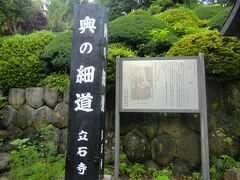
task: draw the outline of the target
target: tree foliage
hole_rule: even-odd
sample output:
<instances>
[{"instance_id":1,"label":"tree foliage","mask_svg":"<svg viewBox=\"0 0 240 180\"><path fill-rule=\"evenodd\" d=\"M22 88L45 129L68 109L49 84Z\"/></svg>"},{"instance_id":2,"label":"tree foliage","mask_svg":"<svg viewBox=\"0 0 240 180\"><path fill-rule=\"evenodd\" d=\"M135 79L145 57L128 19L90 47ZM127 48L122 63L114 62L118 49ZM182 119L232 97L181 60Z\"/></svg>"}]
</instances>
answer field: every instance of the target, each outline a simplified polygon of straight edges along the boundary
<instances>
[{"instance_id":1,"label":"tree foliage","mask_svg":"<svg viewBox=\"0 0 240 180\"><path fill-rule=\"evenodd\" d=\"M53 38L53 34L49 32L45 31L37 32L28 35L17 35L4 39L1 45L0 50L0 89L7 90L14 87L23 87L21 88L36 86L40 79L45 76L43 66L40 60L39 61L39 56L45 45L49 43L49 41Z\"/></svg>"},{"instance_id":2,"label":"tree foliage","mask_svg":"<svg viewBox=\"0 0 240 180\"><path fill-rule=\"evenodd\" d=\"M135 16L123 16L118 18L114 20L109 23L109 36L110 42L117 42L126 43L126 44L131 46L135 49L137 49L140 45L141 44L145 43L149 40L150 36L149 34L149 30L154 29L163 29L167 28L167 24L162 21L154 17L145 15L137 15Z\"/></svg>"},{"instance_id":3,"label":"tree foliage","mask_svg":"<svg viewBox=\"0 0 240 180\"><path fill-rule=\"evenodd\" d=\"M48 71L49 72L64 72L69 73L70 71L71 56L72 48L72 33L70 32L58 32L60 33L56 33L56 35L52 41L47 45L45 46L41 55L41 58L45 64Z\"/></svg>"},{"instance_id":4,"label":"tree foliage","mask_svg":"<svg viewBox=\"0 0 240 180\"><path fill-rule=\"evenodd\" d=\"M188 36L183 38L173 45L166 55L171 56L196 56L200 52L204 53L205 59L206 73L216 78L232 79L237 78L239 79L240 71L240 42L236 38L224 37L220 36L219 32L215 31L200 33Z\"/></svg>"},{"instance_id":5,"label":"tree foliage","mask_svg":"<svg viewBox=\"0 0 240 180\"><path fill-rule=\"evenodd\" d=\"M217 14L223 10L224 10L224 6L223 8L222 6L218 4L216 5L202 5L195 8L194 11L195 14L198 18L203 20L204 19L210 19Z\"/></svg>"},{"instance_id":6,"label":"tree foliage","mask_svg":"<svg viewBox=\"0 0 240 180\"><path fill-rule=\"evenodd\" d=\"M47 21L45 17L41 8L34 3L36 1L28 0L1 0L0 3L0 16L1 20L0 23L1 27L0 30L2 34L13 34L22 33L22 34L31 32L34 30L39 30L44 29Z\"/></svg>"}]
</instances>

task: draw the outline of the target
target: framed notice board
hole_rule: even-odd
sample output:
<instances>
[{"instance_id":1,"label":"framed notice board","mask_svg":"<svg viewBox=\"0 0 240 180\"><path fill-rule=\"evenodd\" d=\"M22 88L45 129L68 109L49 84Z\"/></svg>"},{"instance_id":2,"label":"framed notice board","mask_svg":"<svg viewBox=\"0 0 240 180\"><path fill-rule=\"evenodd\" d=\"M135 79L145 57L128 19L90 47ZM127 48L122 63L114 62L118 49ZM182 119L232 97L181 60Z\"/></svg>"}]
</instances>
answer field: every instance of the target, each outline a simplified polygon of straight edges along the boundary
<instances>
[{"instance_id":1,"label":"framed notice board","mask_svg":"<svg viewBox=\"0 0 240 180\"><path fill-rule=\"evenodd\" d=\"M117 58L116 67L116 89L115 112L115 177L118 178L119 168L120 131L120 112L150 112L177 113L200 113L201 143L201 163L203 180L210 180L209 165L209 157L208 134L207 112L206 95L205 74L204 55L200 52L198 56L174 57L135 58Z\"/></svg>"}]
</instances>

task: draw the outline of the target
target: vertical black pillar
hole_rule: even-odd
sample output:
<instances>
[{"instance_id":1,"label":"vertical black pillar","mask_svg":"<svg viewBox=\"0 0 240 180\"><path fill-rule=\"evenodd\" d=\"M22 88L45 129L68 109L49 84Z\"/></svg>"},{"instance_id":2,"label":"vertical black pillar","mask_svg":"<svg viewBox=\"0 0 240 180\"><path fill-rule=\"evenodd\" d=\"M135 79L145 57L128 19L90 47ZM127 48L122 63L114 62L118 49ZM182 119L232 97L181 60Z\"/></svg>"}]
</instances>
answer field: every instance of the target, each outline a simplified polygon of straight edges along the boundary
<instances>
[{"instance_id":1,"label":"vertical black pillar","mask_svg":"<svg viewBox=\"0 0 240 180\"><path fill-rule=\"evenodd\" d=\"M74 10L73 48L71 67L71 81L69 105L68 139L67 146L67 154L65 174L65 180L94 180L101 179L103 174L104 154L104 123L105 101L106 77L106 65L107 43L107 19L103 5L91 4L85 4L83 5L75 5Z\"/></svg>"}]
</instances>

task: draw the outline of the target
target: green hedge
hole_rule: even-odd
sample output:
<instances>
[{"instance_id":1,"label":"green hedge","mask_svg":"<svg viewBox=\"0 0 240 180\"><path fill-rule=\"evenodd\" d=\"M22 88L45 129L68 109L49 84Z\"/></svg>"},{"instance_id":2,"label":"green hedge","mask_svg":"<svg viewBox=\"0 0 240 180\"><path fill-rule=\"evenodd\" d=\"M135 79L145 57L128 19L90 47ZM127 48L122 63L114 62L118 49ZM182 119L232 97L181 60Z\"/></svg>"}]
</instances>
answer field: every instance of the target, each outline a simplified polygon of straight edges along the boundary
<instances>
[{"instance_id":1,"label":"green hedge","mask_svg":"<svg viewBox=\"0 0 240 180\"><path fill-rule=\"evenodd\" d=\"M206 25L206 24L204 21L200 20L194 15L193 11L187 8L180 7L182 8L179 8L167 10L161 13L155 15L157 18L166 22L170 25L173 26L177 23L180 23L186 25L184 26L198 27L202 27Z\"/></svg>"},{"instance_id":2,"label":"green hedge","mask_svg":"<svg viewBox=\"0 0 240 180\"><path fill-rule=\"evenodd\" d=\"M217 14L223 10L224 10L224 7L223 7L219 5L203 5L196 7L194 10L195 15L200 19L206 19L206 20L210 19Z\"/></svg>"},{"instance_id":3,"label":"green hedge","mask_svg":"<svg viewBox=\"0 0 240 180\"><path fill-rule=\"evenodd\" d=\"M109 23L109 39L111 43L125 43L133 47L133 49L137 49L140 45L141 44L145 43L149 40L150 36L149 34L149 30L154 29L164 29L168 27L165 23L157 18L151 16L143 15L137 15L133 16L123 16L116 19Z\"/></svg>"},{"instance_id":4,"label":"green hedge","mask_svg":"<svg viewBox=\"0 0 240 180\"><path fill-rule=\"evenodd\" d=\"M36 86L40 79L44 77L44 71L43 66L40 60L39 61L39 56L46 44L52 39L54 35L50 32L46 31L39 31L41 32L36 32L29 35L18 35L12 36L3 40L0 47L0 89L7 90L14 87L23 87L21 88L27 87Z\"/></svg>"},{"instance_id":5,"label":"green hedge","mask_svg":"<svg viewBox=\"0 0 240 180\"><path fill-rule=\"evenodd\" d=\"M56 33L56 35L52 41L45 47L41 55L41 59L46 63L46 66L50 73L51 72L68 72L69 74L70 68L71 59L72 45L72 32L62 32L60 33Z\"/></svg>"},{"instance_id":6,"label":"green hedge","mask_svg":"<svg viewBox=\"0 0 240 180\"><path fill-rule=\"evenodd\" d=\"M238 79L240 78L240 42L236 38L224 37L220 36L219 32L215 31L210 31L212 32L200 33L196 34L185 37L180 40L171 47L167 54L169 56L196 56L200 52L204 53L205 57L206 72L213 77L219 80Z\"/></svg>"}]
</instances>

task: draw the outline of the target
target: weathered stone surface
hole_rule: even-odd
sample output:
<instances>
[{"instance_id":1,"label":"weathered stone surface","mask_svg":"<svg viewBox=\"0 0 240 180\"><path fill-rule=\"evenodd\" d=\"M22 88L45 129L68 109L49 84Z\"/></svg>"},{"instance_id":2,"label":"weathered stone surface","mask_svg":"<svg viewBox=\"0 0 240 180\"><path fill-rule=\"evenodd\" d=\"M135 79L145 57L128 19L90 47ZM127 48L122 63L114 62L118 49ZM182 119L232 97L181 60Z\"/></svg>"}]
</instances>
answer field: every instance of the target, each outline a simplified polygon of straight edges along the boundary
<instances>
[{"instance_id":1,"label":"weathered stone surface","mask_svg":"<svg viewBox=\"0 0 240 180\"><path fill-rule=\"evenodd\" d=\"M27 138L31 138L30 139L34 137L35 136L37 132L35 128L31 127L28 127L24 129L23 132L22 136Z\"/></svg>"},{"instance_id":2,"label":"weathered stone surface","mask_svg":"<svg viewBox=\"0 0 240 180\"><path fill-rule=\"evenodd\" d=\"M211 154L217 157L218 156L225 154L230 156L233 157L237 158L239 154L240 144L240 139L234 136L228 135L224 129L220 128L215 128L209 136L210 137L209 141L209 145L210 153Z\"/></svg>"},{"instance_id":3,"label":"weathered stone surface","mask_svg":"<svg viewBox=\"0 0 240 180\"><path fill-rule=\"evenodd\" d=\"M176 153L176 145L175 145L173 140L167 135L157 135L153 140L151 144L152 159L159 165L167 166L170 162L172 162Z\"/></svg>"},{"instance_id":4,"label":"weathered stone surface","mask_svg":"<svg viewBox=\"0 0 240 180\"><path fill-rule=\"evenodd\" d=\"M184 135L177 139L176 138L177 150L177 156L179 160L186 163L195 168L199 166L201 159L200 154L200 138L197 134L192 131L189 131L184 134Z\"/></svg>"},{"instance_id":5,"label":"weathered stone surface","mask_svg":"<svg viewBox=\"0 0 240 180\"><path fill-rule=\"evenodd\" d=\"M182 118L184 122L184 124L186 128L198 133L200 132L200 119L199 114L191 114L187 113L189 114L185 114L181 115L183 116Z\"/></svg>"},{"instance_id":6,"label":"weathered stone surface","mask_svg":"<svg viewBox=\"0 0 240 180\"><path fill-rule=\"evenodd\" d=\"M133 121L136 120L136 114L134 113L122 113L121 116L121 124L120 133L121 135L125 135L131 131L133 129L134 125Z\"/></svg>"},{"instance_id":7,"label":"weathered stone surface","mask_svg":"<svg viewBox=\"0 0 240 180\"><path fill-rule=\"evenodd\" d=\"M9 169L10 167L10 155L6 153L0 153L0 172L4 172L2 171Z\"/></svg>"},{"instance_id":8,"label":"weathered stone surface","mask_svg":"<svg viewBox=\"0 0 240 180\"><path fill-rule=\"evenodd\" d=\"M224 174L224 180L240 180L240 168L234 168L227 170Z\"/></svg>"},{"instance_id":9,"label":"weathered stone surface","mask_svg":"<svg viewBox=\"0 0 240 180\"><path fill-rule=\"evenodd\" d=\"M70 90L69 89L65 89L63 93L63 101L68 104L69 102L69 96Z\"/></svg>"},{"instance_id":10,"label":"weathered stone surface","mask_svg":"<svg viewBox=\"0 0 240 180\"><path fill-rule=\"evenodd\" d=\"M59 149L60 153L66 154L67 150L67 128L62 130L61 129L61 133L59 145Z\"/></svg>"},{"instance_id":11,"label":"weathered stone surface","mask_svg":"<svg viewBox=\"0 0 240 180\"><path fill-rule=\"evenodd\" d=\"M159 121L159 127L163 133L170 135L172 137L179 137L185 133L187 129L186 128L184 125L184 123L179 114L169 114L163 118Z\"/></svg>"},{"instance_id":12,"label":"weathered stone surface","mask_svg":"<svg viewBox=\"0 0 240 180\"><path fill-rule=\"evenodd\" d=\"M124 141L124 150L128 157L130 161L143 162L150 158L151 157L150 150L150 145L148 140L147 137L135 129L133 130L125 136Z\"/></svg>"},{"instance_id":13,"label":"weathered stone surface","mask_svg":"<svg viewBox=\"0 0 240 180\"><path fill-rule=\"evenodd\" d=\"M0 121L0 127L4 129L7 129L9 127L10 123L16 121L18 113L11 105L7 105L2 111L2 119Z\"/></svg>"},{"instance_id":14,"label":"weathered stone surface","mask_svg":"<svg viewBox=\"0 0 240 180\"><path fill-rule=\"evenodd\" d=\"M159 125L159 114L157 113L140 113L136 114L136 120L133 121L134 125L134 129L135 128L140 132L146 135L151 139L157 134Z\"/></svg>"},{"instance_id":15,"label":"weathered stone surface","mask_svg":"<svg viewBox=\"0 0 240 180\"><path fill-rule=\"evenodd\" d=\"M46 105L51 108L53 109L58 103L62 101L62 94L54 89L52 88L44 88L43 97L43 99Z\"/></svg>"},{"instance_id":16,"label":"weathered stone surface","mask_svg":"<svg viewBox=\"0 0 240 180\"><path fill-rule=\"evenodd\" d=\"M181 174L188 175L192 173L192 169L189 165L188 167L188 164L180 161L176 161L173 166L173 173L176 174Z\"/></svg>"},{"instance_id":17,"label":"weathered stone surface","mask_svg":"<svg viewBox=\"0 0 240 180\"><path fill-rule=\"evenodd\" d=\"M21 137L22 135L22 130L14 125L15 124L11 123L7 130L10 134L11 135L7 138L12 139L16 139Z\"/></svg>"},{"instance_id":18,"label":"weathered stone surface","mask_svg":"<svg viewBox=\"0 0 240 180\"><path fill-rule=\"evenodd\" d=\"M43 88L37 87L35 88L27 88L25 89L26 93L26 98L27 104L36 109L41 107L44 103L43 98L43 92L44 92Z\"/></svg>"},{"instance_id":19,"label":"weathered stone surface","mask_svg":"<svg viewBox=\"0 0 240 180\"><path fill-rule=\"evenodd\" d=\"M13 121L14 125L19 128L24 129L27 127L28 127L32 126L33 122L33 118L34 110L33 108L27 105L25 105L21 107L18 111L17 119Z\"/></svg>"},{"instance_id":20,"label":"weathered stone surface","mask_svg":"<svg viewBox=\"0 0 240 180\"><path fill-rule=\"evenodd\" d=\"M115 144L114 139L115 133L113 131L109 131L105 133L105 152L104 152L105 154L104 159L105 157L105 162L106 162L110 163L114 161L114 142Z\"/></svg>"},{"instance_id":21,"label":"weathered stone surface","mask_svg":"<svg viewBox=\"0 0 240 180\"><path fill-rule=\"evenodd\" d=\"M240 111L237 111L234 107L230 106L223 106L219 111L217 115L217 119L220 126L229 133L233 134L240 137Z\"/></svg>"},{"instance_id":22,"label":"weathered stone surface","mask_svg":"<svg viewBox=\"0 0 240 180\"><path fill-rule=\"evenodd\" d=\"M228 84L226 88L226 92L227 102L230 106L233 106L236 110L240 112L240 82L233 82L235 83Z\"/></svg>"},{"instance_id":23,"label":"weathered stone surface","mask_svg":"<svg viewBox=\"0 0 240 180\"><path fill-rule=\"evenodd\" d=\"M63 129L61 128L66 128L68 124L68 104L67 104L63 102L61 103L59 103L54 109L54 114L53 112L54 120L54 125L58 126L56 127Z\"/></svg>"},{"instance_id":24,"label":"weathered stone surface","mask_svg":"<svg viewBox=\"0 0 240 180\"><path fill-rule=\"evenodd\" d=\"M52 135L51 139L55 145L59 145L61 138L62 133L61 130L54 126L53 125L52 131Z\"/></svg>"},{"instance_id":25,"label":"weathered stone surface","mask_svg":"<svg viewBox=\"0 0 240 180\"><path fill-rule=\"evenodd\" d=\"M207 104L208 108L214 111L217 111L222 105L223 107L225 94L224 90L224 87L222 83L219 83L211 81L212 82L208 81L206 83L207 102Z\"/></svg>"},{"instance_id":26,"label":"weathered stone surface","mask_svg":"<svg viewBox=\"0 0 240 180\"><path fill-rule=\"evenodd\" d=\"M44 106L36 110L35 111L33 117L34 127L37 129L39 129L41 125L45 124L49 124L49 123L53 124L54 120L53 115L53 110L46 106Z\"/></svg>"},{"instance_id":27,"label":"weathered stone surface","mask_svg":"<svg viewBox=\"0 0 240 180\"><path fill-rule=\"evenodd\" d=\"M149 168L153 168L157 170L160 170L160 168L154 161L150 160L149 160L145 162L144 165L145 169L148 170Z\"/></svg>"},{"instance_id":28,"label":"weathered stone surface","mask_svg":"<svg viewBox=\"0 0 240 180\"><path fill-rule=\"evenodd\" d=\"M19 88L13 88L9 90L9 94L8 98L10 105L11 105L16 109L18 109L24 104L25 100L25 89Z\"/></svg>"}]
</instances>

